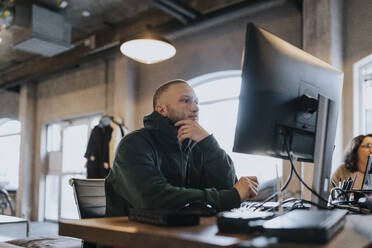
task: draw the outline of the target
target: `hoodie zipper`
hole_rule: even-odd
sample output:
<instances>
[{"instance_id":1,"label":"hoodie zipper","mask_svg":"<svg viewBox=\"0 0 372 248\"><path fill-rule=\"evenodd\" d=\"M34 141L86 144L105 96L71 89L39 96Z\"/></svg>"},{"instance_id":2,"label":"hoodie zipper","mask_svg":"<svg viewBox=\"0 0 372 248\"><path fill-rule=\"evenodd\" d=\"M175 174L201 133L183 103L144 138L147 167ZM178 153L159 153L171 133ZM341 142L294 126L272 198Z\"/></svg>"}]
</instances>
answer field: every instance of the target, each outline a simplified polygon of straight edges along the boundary
<instances>
[{"instance_id":1,"label":"hoodie zipper","mask_svg":"<svg viewBox=\"0 0 372 248\"><path fill-rule=\"evenodd\" d=\"M189 160L190 156L189 147L186 147L185 152L182 148L182 143L178 143L179 148L181 153L181 171L183 179L183 186L188 187L190 184L189 167ZM188 157L187 155L188 153Z\"/></svg>"}]
</instances>

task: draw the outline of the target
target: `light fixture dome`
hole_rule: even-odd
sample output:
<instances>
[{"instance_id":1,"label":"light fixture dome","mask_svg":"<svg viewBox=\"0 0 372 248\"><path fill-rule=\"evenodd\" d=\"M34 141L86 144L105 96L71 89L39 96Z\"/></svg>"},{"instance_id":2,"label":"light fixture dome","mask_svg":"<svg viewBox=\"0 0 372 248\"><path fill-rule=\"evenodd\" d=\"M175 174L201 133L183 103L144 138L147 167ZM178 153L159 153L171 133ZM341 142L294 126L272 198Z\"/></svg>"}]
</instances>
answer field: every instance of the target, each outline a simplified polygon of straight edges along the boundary
<instances>
[{"instance_id":1,"label":"light fixture dome","mask_svg":"<svg viewBox=\"0 0 372 248\"><path fill-rule=\"evenodd\" d=\"M172 57L176 54L176 48L167 41L162 39L148 38L138 38L140 39L135 39L124 42L121 46L120 49L123 54L141 63L150 64L157 63L163 61Z\"/></svg>"}]
</instances>

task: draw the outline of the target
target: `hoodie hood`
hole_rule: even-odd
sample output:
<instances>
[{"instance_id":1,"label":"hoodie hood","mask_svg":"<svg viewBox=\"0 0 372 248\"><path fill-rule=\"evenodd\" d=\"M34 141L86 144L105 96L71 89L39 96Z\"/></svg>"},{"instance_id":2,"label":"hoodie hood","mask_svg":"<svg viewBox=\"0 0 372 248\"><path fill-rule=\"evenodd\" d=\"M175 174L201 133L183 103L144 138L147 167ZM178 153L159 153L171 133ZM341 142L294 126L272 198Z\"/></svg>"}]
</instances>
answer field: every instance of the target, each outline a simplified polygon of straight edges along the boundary
<instances>
[{"instance_id":1,"label":"hoodie hood","mask_svg":"<svg viewBox=\"0 0 372 248\"><path fill-rule=\"evenodd\" d=\"M177 138L178 130L174 125L170 119L164 117L160 114L155 111L150 114L144 117L143 119L143 123L145 128L155 130L161 134L167 141L168 142L180 144L183 150L187 147L193 148L192 147L197 143L193 142L191 139L185 139L182 143L179 143Z\"/></svg>"},{"instance_id":2,"label":"hoodie hood","mask_svg":"<svg viewBox=\"0 0 372 248\"><path fill-rule=\"evenodd\" d=\"M144 117L143 120L144 127L147 129L152 129L158 131L168 139L174 142L178 143L177 136L177 128L171 124L171 121L167 118L164 117L157 112L155 111L150 114Z\"/></svg>"}]
</instances>

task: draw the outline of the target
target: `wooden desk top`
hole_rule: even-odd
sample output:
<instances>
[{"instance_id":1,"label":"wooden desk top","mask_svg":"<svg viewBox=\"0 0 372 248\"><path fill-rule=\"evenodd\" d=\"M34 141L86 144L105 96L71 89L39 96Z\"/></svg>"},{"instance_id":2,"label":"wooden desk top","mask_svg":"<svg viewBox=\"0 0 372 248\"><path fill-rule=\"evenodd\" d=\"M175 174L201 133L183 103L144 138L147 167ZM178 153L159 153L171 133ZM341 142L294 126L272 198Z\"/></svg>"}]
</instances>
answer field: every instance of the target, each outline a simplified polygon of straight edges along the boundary
<instances>
[{"instance_id":1,"label":"wooden desk top","mask_svg":"<svg viewBox=\"0 0 372 248\"><path fill-rule=\"evenodd\" d=\"M223 234L218 232L214 217L205 218L201 218L201 224L197 226L181 227L161 227L129 221L127 217L118 217L114 218L105 218L74 220L60 220L59 225L59 234L65 236L80 238L92 242L119 247L169 247L186 248L200 247L204 248L215 247L234 247L239 243L244 240L252 238L251 236L240 234ZM351 225L350 223L354 216L348 216L346 225L342 232L337 235L332 241L325 245L316 245L292 243L281 243L279 247L363 247L367 246L370 242L368 238L356 232L354 227L355 221Z\"/></svg>"},{"instance_id":2,"label":"wooden desk top","mask_svg":"<svg viewBox=\"0 0 372 248\"><path fill-rule=\"evenodd\" d=\"M105 218L74 220L60 220L59 225L59 235L75 237L90 241L108 245L128 247L193 247L235 247L233 246L248 237L242 234L230 236L218 235L218 229L215 223L214 217L210 218L201 218L200 225L184 227L161 227L129 221L127 217L117 217L113 218Z\"/></svg>"}]
</instances>

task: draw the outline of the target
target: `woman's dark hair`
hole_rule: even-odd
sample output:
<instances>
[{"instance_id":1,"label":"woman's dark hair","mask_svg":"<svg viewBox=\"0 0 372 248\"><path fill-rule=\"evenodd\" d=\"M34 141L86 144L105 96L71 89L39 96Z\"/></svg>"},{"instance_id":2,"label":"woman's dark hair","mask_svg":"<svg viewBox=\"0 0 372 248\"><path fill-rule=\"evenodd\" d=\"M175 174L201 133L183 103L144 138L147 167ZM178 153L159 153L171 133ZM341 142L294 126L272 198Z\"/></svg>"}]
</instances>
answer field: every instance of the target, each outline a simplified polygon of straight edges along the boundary
<instances>
[{"instance_id":1,"label":"woman's dark hair","mask_svg":"<svg viewBox=\"0 0 372 248\"><path fill-rule=\"evenodd\" d=\"M366 135L360 135L354 138L353 138L350 149L347 153L345 157L345 165L348 170L352 172L354 172L358 170L357 164L358 162L358 150L363 141L365 137L372 137L372 134L368 134Z\"/></svg>"}]
</instances>

